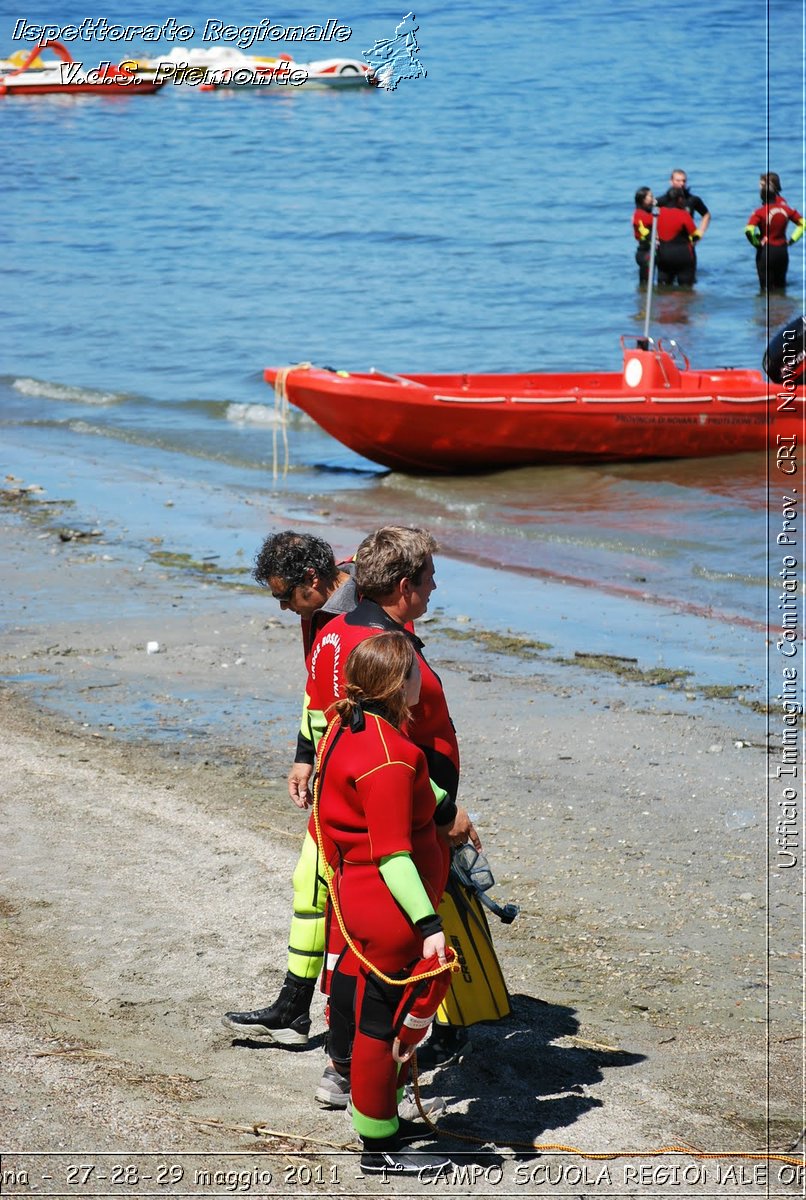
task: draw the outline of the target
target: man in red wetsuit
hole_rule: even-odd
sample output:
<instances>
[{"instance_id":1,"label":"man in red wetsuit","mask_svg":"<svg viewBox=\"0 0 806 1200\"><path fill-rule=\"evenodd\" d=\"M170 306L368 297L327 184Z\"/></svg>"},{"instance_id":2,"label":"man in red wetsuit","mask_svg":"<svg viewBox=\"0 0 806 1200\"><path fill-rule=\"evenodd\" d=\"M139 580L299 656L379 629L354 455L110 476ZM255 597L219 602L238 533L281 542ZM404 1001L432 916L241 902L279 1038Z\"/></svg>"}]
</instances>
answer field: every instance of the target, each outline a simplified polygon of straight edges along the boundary
<instances>
[{"instance_id":1,"label":"man in red wetsuit","mask_svg":"<svg viewBox=\"0 0 806 1200\"><path fill-rule=\"evenodd\" d=\"M317 870L315 849L306 833L301 857L295 872L295 887L306 899L295 906L289 938L286 982L277 1000L265 1008L227 1012L222 1020L230 1030L241 1037L265 1039L285 1045L306 1045L310 1026L309 1010L320 968L325 934L323 882ZM266 537L256 557L253 578L271 592L283 611L291 611L300 617L303 648L306 660L313 640L333 617L354 608L358 600L351 561L337 564L331 547L321 538L288 530ZM312 755L303 762L295 762L289 776L289 794L296 805L304 810L310 805L308 785L313 765Z\"/></svg>"},{"instance_id":2,"label":"man in red wetsuit","mask_svg":"<svg viewBox=\"0 0 806 1200\"><path fill-rule=\"evenodd\" d=\"M352 578L353 570L351 561L336 563L332 547L321 538L288 530L267 536L256 555L253 576L257 583L270 590L272 598L278 601L282 611L290 610L300 617L303 652L306 661L313 641L321 628L331 617L354 607L358 598Z\"/></svg>"},{"instance_id":3,"label":"man in red wetsuit","mask_svg":"<svg viewBox=\"0 0 806 1200\"><path fill-rule=\"evenodd\" d=\"M314 748L326 727L334 704L343 695L345 662L352 648L376 633L403 630L415 646L421 677L421 692L406 733L426 756L435 802L434 819L444 838L456 847L471 840L477 849L482 845L465 810L455 804L459 778L459 752L455 732L440 679L424 658L423 643L414 633L410 625L425 613L435 587L433 554L437 547L433 537L421 529L391 526L376 531L362 542L355 554L355 581L362 598L354 610L332 620L317 638L309 655L308 704L299 745L307 741ZM466 1030L442 1025L432 1035L430 1053L441 1062L456 1060L467 1044ZM345 1073L347 1053L336 1030L333 1040L338 1045L331 1056ZM342 1013L349 1003L349 997L341 997L338 1006ZM348 1087L346 1072L342 1086ZM328 958L335 952L331 945Z\"/></svg>"},{"instance_id":4,"label":"man in red wetsuit","mask_svg":"<svg viewBox=\"0 0 806 1200\"><path fill-rule=\"evenodd\" d=\"M756 266L761 291L785 288L789 260L788 245L793 244L802 236L806 223L801 215L787 204L781 194L780 177L775 173L770 172L760 177L760 197L763 204L752 213L745 228L745 234L756 250ZM787 226L790 222L797 226L791 238L787 239Z\"/></svg>"},{"instance_id":5,"label":"man in red wetsuit","mask_svg":"<svg viewBox=\"0 0 806 1200\"><path fill-rule=\"evenodd\" d=\"M459 776L459 750L441 681L425 659L422 644L410 625L425 613L435 587L433 555L437 542L423 530L388 526L367 537L357 551L355 560L356 584L362 597L355 609L332 620L314 642L309 658L307 730L303 729L303 743L307 735L314 746L326 726L328 710L343 693L345 663L350 650L367 637L381 631L405 629L417 649L422 679L421 692L409 732L413 741L424 750L429 765L437 806L447 797L455 801ZM468 827L462 826L457 844L467 841Z\"/></svg>"}]
</instances>

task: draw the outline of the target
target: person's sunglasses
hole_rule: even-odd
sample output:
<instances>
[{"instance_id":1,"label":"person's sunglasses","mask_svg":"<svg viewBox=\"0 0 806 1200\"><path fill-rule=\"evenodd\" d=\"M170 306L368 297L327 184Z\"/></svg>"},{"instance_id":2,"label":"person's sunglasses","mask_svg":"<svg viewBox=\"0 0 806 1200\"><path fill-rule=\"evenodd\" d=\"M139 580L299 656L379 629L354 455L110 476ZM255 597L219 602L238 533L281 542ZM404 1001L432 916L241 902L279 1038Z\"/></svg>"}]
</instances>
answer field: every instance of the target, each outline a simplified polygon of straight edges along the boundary
<instances>
[{"instance_id":1,"label":"person's sunglasses","mask_svg":"<svg viewBox=\"0 0 806 1200\"><path fill-rule=\"evenodd\" d=\"M310 568L306 568L305 575L302 579L288 587L286 591L282 593L271 593L273 599L280 603L288 603L291 599L296 588L304 585L309 576Z\"/></svg>"},{"instance_id":2,"label":"person's sunglasses","mask_svg":"<svg viewBox=\"0 0 806 1200\"><path fill-rule=\"evenodd\" d=\"M294 584L282 593L270 592L273 599L280 603L286 603L290 601L294 592L299 585L300 584Z\"/></svg>"}]
</instances>

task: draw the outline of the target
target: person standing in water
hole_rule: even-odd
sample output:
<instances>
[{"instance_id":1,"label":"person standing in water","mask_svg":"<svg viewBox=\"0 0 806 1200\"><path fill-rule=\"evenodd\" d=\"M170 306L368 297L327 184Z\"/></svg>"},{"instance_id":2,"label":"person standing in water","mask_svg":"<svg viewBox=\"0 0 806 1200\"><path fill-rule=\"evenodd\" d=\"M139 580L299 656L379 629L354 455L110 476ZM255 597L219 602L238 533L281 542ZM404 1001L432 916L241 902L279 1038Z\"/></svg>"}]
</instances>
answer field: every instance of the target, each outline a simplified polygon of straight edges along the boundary
<instances>
[{"instance_id":1,"label":"person standing in water","mask_svg":"<svg viewBox=\"0 0 806 1200\"><path fill-rule=\"evenodd\" d=\"M652 227L654 219L653 209L657 203L650 187L640 187L635 194L635 208L632 219L634 236L638 244L635 253L635 260L639 269L639 285L645 285L648 280Z\"/></svg>"},{"instance_id":2,"label":"person standing in water","mask_svg":"<svg viewBox=\"0 0 806 1200\"><path fill-rule=\"evenodd\" d=\"M691 244L691 255L694 273L691 279L691 285L695 282L697 265L696 244L705 234L710 224L711 214L707 206L700 196L692 193L688 187L688 179L687 174L683 169L677 168L671 172L669 189L657 200L658 207L662 208L672 205L672 194L682 190L684 198L684 207L694 223L695 215L700 217L698 226L695 222L696 235Z\"/></svg>"},{"instance_id":3,"label":"person standing in water","mask_svg":"<svg viewBox=\"0 0 806 1200\"><path fill-rule=\"evenodd\" d=\"M760 177L760 196L762 203L750 216L744 231L747 238L756 250L756 266L761 292L785 289L789 262L788 246L798 241L806 228L806 222L799 212L788 205L781 195L781 184L778 174L770 171ZM787 238L787 227L792 222L796 227L791 237Z\"/></svg>"}]
</instances>

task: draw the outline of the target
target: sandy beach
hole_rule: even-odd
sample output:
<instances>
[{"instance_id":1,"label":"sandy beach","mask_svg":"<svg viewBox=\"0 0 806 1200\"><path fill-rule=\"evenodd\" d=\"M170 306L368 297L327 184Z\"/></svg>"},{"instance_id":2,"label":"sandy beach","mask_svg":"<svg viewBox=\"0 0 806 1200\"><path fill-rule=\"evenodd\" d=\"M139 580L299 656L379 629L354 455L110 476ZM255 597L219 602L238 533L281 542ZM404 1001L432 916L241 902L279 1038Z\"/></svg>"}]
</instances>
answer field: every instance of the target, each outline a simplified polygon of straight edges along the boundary
<instances>
[{"instance_id":1,"label":"sandy beach","mask_svg":"<svg viewBox=\"0 0 806 1200\"><path fill-rule=\"evenodd\" d=\"M301 1052L232 1041L219 1021L224 1009L259 1006L274 997L284 973L291 875L305 821L284 794L304 673L297 627L264 595L188 563L161 563L107 542L101 531L63 540L64 520L20 497L3 505L5 624L0 675L2 848L0 1040L5 1068L1 1082L3 1194L358 1194L415 1189L417 1184L361 1180L345 1116L320 1110L311 1098L324 1066L322 999L315 1001L313 1043ZM467 622L426 621L420 630L449 697L463 752L462 798L476 819L497 879L495 895L522 907L515 924L493 930L513 1000L513 1016L500 1025L473 1029L473 1051L462 1064L422 1078L423 1091L445 1096L444 1143L483 1173L447 1191L506 1195L541 1190L562 1194L802 1193L802 1051L799 872L768 867L766 717L735 699L718 699L556 659L535 647L478 639L470 596ZM530 1153L532 1143L569 1148Z\"/></svg>"}]
</instances>

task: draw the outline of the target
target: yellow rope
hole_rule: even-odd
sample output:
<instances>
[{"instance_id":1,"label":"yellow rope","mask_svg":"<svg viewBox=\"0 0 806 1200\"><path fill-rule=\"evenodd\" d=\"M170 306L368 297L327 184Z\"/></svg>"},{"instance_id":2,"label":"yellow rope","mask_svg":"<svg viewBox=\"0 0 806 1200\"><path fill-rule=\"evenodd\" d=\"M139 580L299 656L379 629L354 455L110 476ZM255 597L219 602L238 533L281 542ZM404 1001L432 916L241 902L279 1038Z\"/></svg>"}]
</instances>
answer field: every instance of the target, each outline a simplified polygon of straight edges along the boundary
<instances>
[{"instance_id":1,"label":"yellow rope","mask_svg":"<svg viewBox=\"0 0 806 1200\"><path fill-rule=\"evenodd\" d=\"M273 463L273 481L277 480L278 470L277 435L279 427L282 434L284 455L283 476L287 473L289 465L289 453L287 431L288 406L287 381L291 371L308 369L313 365L309 362L300 362L279 369L276 376L274 386L275 410L275 418L272 435Z\"/></svg>"},{"instance_id":2,"label":"yellow rope","mask_svg":"<svg viewBox=\"0 0 806 1200\"><path fill-rule=\"evenodd\" d=\"M586 1159L597 1160L614 1160L620 1158L639 1158L656 1157L667 1154L684 1154L693 1159L713 1160L722 1159L738 1159L756 1161L775 1161L803 1168L806 1162L803 1158L775 1153L734 1151L714 1152L697 1151L685 1146L674 1145L652 1149L638 1150L626 1150L603 1153L586 1152L576 1147L557 1143L506 1143L513 1146L526 1145L535 1150L566 1152Z\"/></svg>"}]
</instances>

